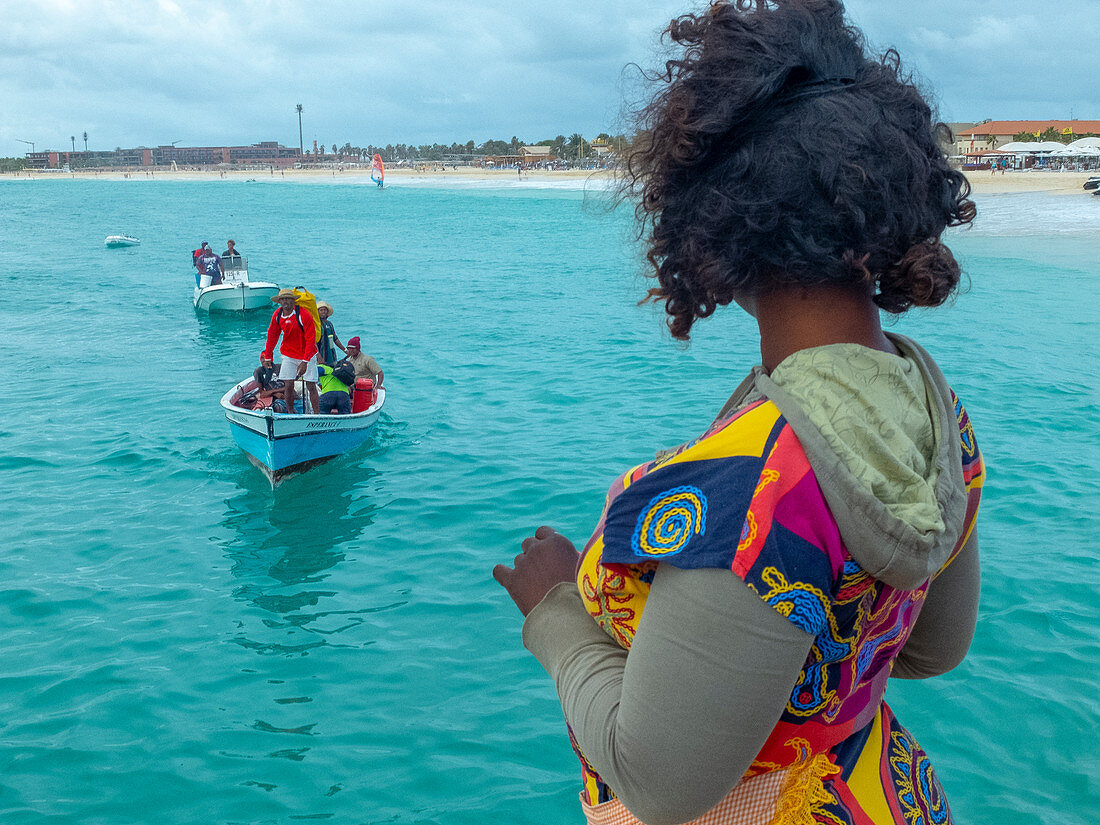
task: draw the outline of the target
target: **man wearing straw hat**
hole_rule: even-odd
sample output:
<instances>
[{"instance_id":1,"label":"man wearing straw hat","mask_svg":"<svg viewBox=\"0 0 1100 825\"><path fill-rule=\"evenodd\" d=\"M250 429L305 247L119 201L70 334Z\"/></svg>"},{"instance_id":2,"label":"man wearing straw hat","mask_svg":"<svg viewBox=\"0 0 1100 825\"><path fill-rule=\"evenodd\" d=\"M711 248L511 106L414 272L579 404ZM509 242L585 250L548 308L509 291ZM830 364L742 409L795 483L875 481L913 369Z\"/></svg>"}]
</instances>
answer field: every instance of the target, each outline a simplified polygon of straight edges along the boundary
<instances>
[{"instance_id":1,"label":"man wearing straw hat","mask_svg":"<svg viewBox=\"0 0 1100 825\"><path fill-rule=\"evenodd\" d=\"M311 314L296 305L296 296L293 290L284 288L271 300L281 306L273 313L268 329L265 349L261 355L261 363L266 367L271 367L274 348L281 335L282 340L279 351L283 355L278 377L285 382L287 411L294 412L294 382L300 378L304 380L313 412L319 411L317 348L315 341L314 320Z\"/></svg>"},{"instance_id":2,"label":"man wearing straw hat","mask_svg":"<svg viewBox=\"0 0 1100 825\"><path fill-rule=\"evenodd\" d=\"M337 361L335 353L337 348L346 353L346 349L339 339L334 330L332 322L328 320L334 311L331 305L325 301L318 301L317 306L321 329L321 336L318 342L318 364L333 366Z\"/></svg>"}]
</instances>

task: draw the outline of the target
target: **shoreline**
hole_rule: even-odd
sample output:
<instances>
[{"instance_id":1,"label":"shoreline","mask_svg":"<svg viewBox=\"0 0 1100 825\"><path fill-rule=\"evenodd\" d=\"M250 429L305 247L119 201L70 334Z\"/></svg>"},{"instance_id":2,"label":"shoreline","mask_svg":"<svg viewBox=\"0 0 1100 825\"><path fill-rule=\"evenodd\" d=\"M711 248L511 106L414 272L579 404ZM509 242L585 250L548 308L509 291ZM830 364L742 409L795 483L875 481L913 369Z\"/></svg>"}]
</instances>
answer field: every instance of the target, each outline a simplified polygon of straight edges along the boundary
<instances>
[{"instance_id":1,"label":"shoreline","mask_svg":"<svg viewBox=\"0 0 1100 825\"><path fill-rule=\"evenodd\" d=\"M372 185L370 167L354 166L327 168L305 168L273 169L265 166L252 169L189 169L171 170L159 169L82 170L60 171L25 170L15 172L0 172L0 180L19 178L23 179L140 180L220 180L241 182L286 181L319 182L342 181ZM603 169L572 169L560 170L530 169L518 174L516 169L494 169L475 167L455 167L443 169L436 163L434 167L414 168L398 167L386 169L386 182L401 180L421 179L484 182L503 181L613 179L613 172Z\"/></svg>"},{"instance_id":2,"label":"shoreline","mask_svg":"<svg viewBox=\"0 0 1100 825\"><path fill-rule=\"evenodd\" d=\"M356 166L326 169L280 169L185 170L169 171L144 169L109 171L38 171L0 172L0 180L44 180L55 179L78 180L140 181L163 180L171 181L218 180L230 182L263 182L344 183L371 186L370 169ZM387 181L469 184L503 183L512 186L556 182L569 182L614 181L614 173L609 170L552 170L534 169L518 174L516 169L494 169L459 167L442 170L438 168L395 168L387 170ZM992 174L982 171L965 173L973 194L983 195L1025 192L1045 192L1055 194L1085 194L1083 183L1100 172L1009 171Z\"/></svg>"}]
</instances>

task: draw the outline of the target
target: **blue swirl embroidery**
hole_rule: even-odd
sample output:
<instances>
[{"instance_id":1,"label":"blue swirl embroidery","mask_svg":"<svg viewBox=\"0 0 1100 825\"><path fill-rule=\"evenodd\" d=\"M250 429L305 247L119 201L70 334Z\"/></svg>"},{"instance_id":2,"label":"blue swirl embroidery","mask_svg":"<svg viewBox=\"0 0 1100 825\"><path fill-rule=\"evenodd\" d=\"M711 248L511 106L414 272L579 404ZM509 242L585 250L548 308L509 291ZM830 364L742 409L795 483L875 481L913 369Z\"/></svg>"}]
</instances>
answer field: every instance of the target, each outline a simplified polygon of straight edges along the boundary
<instances>
[{"instance_id":1,"label":"blue swirl embroidery","mask_svg":"<svg viewBox=\"0 0 1100 825\"><path fill-rule=\"evenodd\" d=\"M685 485L670 489L652 498L646 507L639 515L631 540L632 549L636 555L657 556L668 556L683 552L694 535L705 535L707 511L707 500L702 491L693 486Z\"/></svg>"}]
</instances>

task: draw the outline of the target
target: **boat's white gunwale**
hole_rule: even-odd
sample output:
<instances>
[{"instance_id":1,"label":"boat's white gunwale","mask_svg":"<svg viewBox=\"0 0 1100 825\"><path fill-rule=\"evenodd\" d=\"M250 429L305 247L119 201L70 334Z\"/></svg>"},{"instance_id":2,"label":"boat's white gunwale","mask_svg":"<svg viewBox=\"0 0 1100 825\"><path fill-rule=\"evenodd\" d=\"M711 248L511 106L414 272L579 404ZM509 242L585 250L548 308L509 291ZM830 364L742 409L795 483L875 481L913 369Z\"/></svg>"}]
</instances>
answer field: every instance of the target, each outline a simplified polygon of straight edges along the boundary
<instances>
[{"instance_id":1,"label":"boat's white gunwale","mask_svg":"<svg viewBox=\"0 0 1100 825\"><path fill-rule=\"evenodd\" d=\"M232 421L228 414L239 415L251 420L264 421L263 431L253 429L256 433L265 434L267 430L266 420L270 418L279 422L292 422L316 420L328 422L335 421L339 423L362 420L377 413L384 404L386 390L383 386L376 390L376 402L366 410L356 413L335 415L310 413L274 413L270 407L262 410L249 410L235 406L230 402L234 395L241 391L246 381L238 384L222 396L220 403L227 415L227 419L234 423L244 423ZM330 429L356 429L352 427L334 426ZM301 433L307 435L313 433Z\"/></svg>"}]
</instances>

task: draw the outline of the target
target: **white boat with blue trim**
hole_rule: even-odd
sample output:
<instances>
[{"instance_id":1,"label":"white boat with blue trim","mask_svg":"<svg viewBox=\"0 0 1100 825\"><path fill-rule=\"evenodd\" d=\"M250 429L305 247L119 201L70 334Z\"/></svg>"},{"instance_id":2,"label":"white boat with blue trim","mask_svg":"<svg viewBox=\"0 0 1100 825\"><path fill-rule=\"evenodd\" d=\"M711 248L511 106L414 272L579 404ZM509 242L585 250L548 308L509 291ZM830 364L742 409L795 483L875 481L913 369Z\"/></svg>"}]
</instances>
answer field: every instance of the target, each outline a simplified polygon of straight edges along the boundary
<instances>
[{"instance_id":1,"label":"white boat with blue trim","mask_svg":"<svg viewBox=\"0 0 1100 825\"><path fill-rule=\"evenodd\" d=\"M257 388L257 381L250 379L235 386L221 398L221 405L235 441L248 457L265 475L274 487L284 479L356 449L368 439L385 403L386 391L382 386L374 390L374 398L366 409L348 414L277 413L270 408L255 410L237 406L241 399ZM300 391L295 394L300 405L304 393Z\"/></svg>"},{"instance_id":2,"label":"white boat with blue trim","mask_svg":"<svg viewBox=\"0 0 1100 825\"><path fill-rule=\"evenodd\" d=\"M279 285L269 282L253 281L249 279L247 258L238 255L223 257L224 277L220 284L210 285L208 276L201 276L200 282L194 289L193 302L196 309L210 312L215 311L227 311L236 312L262 308L272 308L271 300L279 291Z\"/></svg>"}]
</instances>

